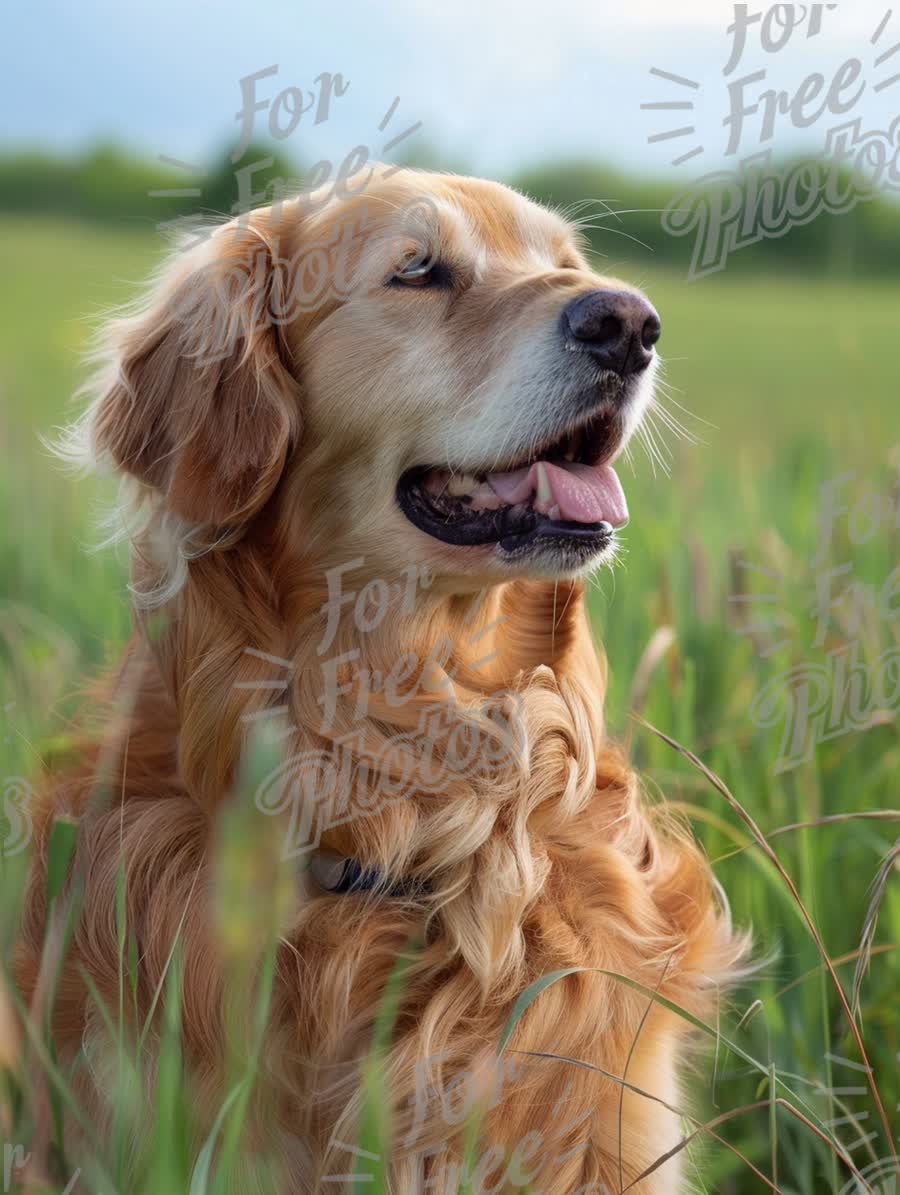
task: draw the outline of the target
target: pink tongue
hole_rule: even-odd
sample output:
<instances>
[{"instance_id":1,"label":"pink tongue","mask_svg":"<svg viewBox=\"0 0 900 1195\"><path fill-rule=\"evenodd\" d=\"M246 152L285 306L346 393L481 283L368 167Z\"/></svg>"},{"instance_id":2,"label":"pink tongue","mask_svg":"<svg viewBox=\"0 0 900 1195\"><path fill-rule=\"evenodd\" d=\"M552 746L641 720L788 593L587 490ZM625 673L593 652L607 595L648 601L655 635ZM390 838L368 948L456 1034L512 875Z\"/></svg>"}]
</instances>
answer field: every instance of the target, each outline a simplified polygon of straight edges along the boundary
<instances>
[{"instance_id":1,"label":"pink tongue","mask_svg":"<svg viewBox=\"0 0 900 1195\"><path fill-rule=\"evenodd\" d=\"M627 505L622 487L614 470L608 465L592 466L575 463L555 464L540 462L552 494L551 499L536 505L544 514L555 505L559 507L560 520L583 523L594 523L605 521L616 527L626 523L628 516ZM508 473L487 475L487 482L502 501L510 505L528 501L538 490L538 462L531 466Z\"/></svg>"}]
</instances>

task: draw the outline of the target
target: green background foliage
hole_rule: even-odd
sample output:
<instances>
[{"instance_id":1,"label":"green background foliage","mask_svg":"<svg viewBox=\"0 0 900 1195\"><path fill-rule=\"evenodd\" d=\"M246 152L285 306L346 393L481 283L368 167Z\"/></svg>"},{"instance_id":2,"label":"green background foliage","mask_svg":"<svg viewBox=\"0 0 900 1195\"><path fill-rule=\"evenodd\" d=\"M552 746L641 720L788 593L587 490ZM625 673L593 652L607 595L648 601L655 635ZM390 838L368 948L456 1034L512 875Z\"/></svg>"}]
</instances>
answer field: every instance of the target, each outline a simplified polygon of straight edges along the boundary
<instances>
[{"instance_id":1,"label":"green background foliage","mask_svg":"<svg viewBox=\"0 0 900 1195\"><path fill-rule=\"evenodd\" d=\"M633 710L704 759L763 831L794 881L849 994L875 875L896 836L896 821L875 813L898 808L900 757L896 707L871 710L870 724L821 742L804 763L778 772L779 727L759 727L750 715L755 696L789 667L823 667L831 654L853 644L869 664L900 642L900 607L867 605L856 627L846 602L837 601L817 642L816 582L826 568L850 563L852 577L876 592L889 579L900 555L900 421L897 417L900 241L898 209L887 201L871 202L736 255L722 274L687 282L687 245L662 234L658 212L672 196L662 185L619 177L590 163L534 169L514 182L558 206L597 197L621 209L651 209L613 218L598 204L589 239L600 270L640 282L656 303L663 320L664 403L699 442L687 443L658 421L657 437L671 456L668 475L638 442L620 472L632 510L619 565L595 578L591 610L610 663L609 719L614 733L628 738L648 789L678 804L705 844L739 925L752 926L762 968L721 1010L721 1030L802 1095L824 1120L857 1115L839 1131L847 1146L879 1126L868 1094L837 1096L828 1089L862 1086L857 1052L818 952L783 881L735 813L692 764L631 717ZM71 479L51 460L40 439L73 415L68 399L82 376L78 359L102 310L129 297L162 251L153 225L177 214L177 203L148 198L148 191L174 185L171 175L107 147L74 162L27 155L0 162L0 251L6 284L0 291L0 437L6 450L0 492L4 516L0 534L3 775L31 776L64 747L81 680L116 655L129 629L124 550L89 551L110 485ZM775 1106L733 1117L718 1131L786 1192L808 1195L839 1189L850 1177L813 1133ZM862 984L860 1024L884 1104L895 1121L898 1101L900 892L893 874L881 903L871 967ZM695 1063L698 1114L711 1116L767 1098L770 1080L722 1047ZM764 1189L732 1151L709 1144L690 1151L689 1173L699 1189L728 1195ZM838 517L825 560L816 562L823 484L845 474L839 492L852 508L869 501L864 537ZM233 201L233 167L225 161L206 178L202 209L227 213ZM897 1149L881 1135L851 1151L859 1168ZM167 1173L168 1190L187 1189L189 1173ZM190 1166L180 1141L170 1166ZM176 1083L177 1067L161 1071L161 1081Z\"/></svg>"}]
</instances>

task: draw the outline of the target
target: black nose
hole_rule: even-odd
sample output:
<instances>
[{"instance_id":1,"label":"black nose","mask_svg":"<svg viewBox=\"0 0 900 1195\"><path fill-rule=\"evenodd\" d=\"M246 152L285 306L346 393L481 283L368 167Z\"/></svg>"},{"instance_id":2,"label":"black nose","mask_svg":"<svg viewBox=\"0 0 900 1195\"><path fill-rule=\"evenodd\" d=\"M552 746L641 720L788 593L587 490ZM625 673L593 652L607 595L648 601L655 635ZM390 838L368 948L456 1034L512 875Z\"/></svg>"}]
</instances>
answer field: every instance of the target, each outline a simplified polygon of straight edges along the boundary
<instances>
[{"instance_id":1,"label":"black nose","mask_svg":"<svg viewBox=\"0 0 900 1195\"><path fill-rule=\"evenodd\" d=\"M657 313L647 300L632 292L595 290L572 301L565 309L563 315L563 329L568 338L590 352L601 366L624 376L639 372L648 366L652 358L652 350L661 335L661 325Z\"/></svg>"}]
</instances>

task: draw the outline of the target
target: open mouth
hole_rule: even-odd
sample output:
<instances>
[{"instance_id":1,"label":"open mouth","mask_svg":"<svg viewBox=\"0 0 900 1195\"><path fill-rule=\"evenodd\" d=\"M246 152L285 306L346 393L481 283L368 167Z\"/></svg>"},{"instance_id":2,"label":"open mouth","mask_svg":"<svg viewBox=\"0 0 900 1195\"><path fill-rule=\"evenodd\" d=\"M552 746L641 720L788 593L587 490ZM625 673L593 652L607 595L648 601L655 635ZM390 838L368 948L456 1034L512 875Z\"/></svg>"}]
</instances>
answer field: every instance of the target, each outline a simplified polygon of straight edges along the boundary
<instances>
[{"instance_id":1,"label":"open mouth","mask_svg":"<svg viewBox=\"0 0 900 1195\"><path fill-rule=\"evenodd\" d=\"M519 555L541 549L565 548L586 559L611 544L616 529L628 521L627 502L617 475L608 463L619 438L616 416L603 413L573 428L557 439L540 445L529 455L496 468L465 473L439 467L421 466L406 471L397 484L397 499L405 515L419 529L447 544L462 546L498 545L504 553Z\"/></svg>"}]
</instances>

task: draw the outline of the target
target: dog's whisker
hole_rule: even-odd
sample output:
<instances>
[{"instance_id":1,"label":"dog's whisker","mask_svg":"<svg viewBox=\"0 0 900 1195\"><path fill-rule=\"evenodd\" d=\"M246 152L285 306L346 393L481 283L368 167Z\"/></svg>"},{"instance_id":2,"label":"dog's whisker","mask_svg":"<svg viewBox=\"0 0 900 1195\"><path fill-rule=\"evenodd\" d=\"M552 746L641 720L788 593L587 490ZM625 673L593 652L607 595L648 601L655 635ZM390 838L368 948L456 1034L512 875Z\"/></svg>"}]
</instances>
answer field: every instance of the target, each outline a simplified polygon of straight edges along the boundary
<instances>
[{"instance_id":1,"label":"dog's whisker","mask_svg":"<svg viewBox=\"0 0 900 1195\"><path fill-rule=\"evenodd\" d=\"M657 463L652 446L647 436L646 422L642 422L636 430L636 438L640 443L643 448L651 466L652 475L656 477L656 467Z\"/></svg>"},{"instance_id":2,"label":"dog's whisker","mask_svg":"<svg viewBox=\"0 0 900 1195\"><path fill-rule=\"evenodd\" d=\"M672 389L666 386L664 389L666 403L675 406L687 417L712 429L718 430L718 425L708 420L687 408L673 397Z\"/></svg>"},{"instance_id":3,"label":"dog's whisker","mask_svg":"<svg viewBox=\"0 0 900 1195\"><path fill-rule=\"evenodd\" d=\"M616 229L605 225L581 225L581 231L593 230L622 236L652 253L654 252L653 247L644 242L635 236L620 229Z\"/></svg>"},{"instance_id":4,"label":"dog's whisker","mask_svg":"<svg viewBox=\"0 0 900 1195\"><path fill-rule=\"evenodd\" d=\"M657 394L648 408L648 415L657 418L678 438L695 445L701 442L699 438L682 424L672 412L669 412Z\"/></svg>"},{"instance_id":5,"label":"dog's whisker","mask_svg":"<svg viewBox=\"0 0 900 1195\"><path fill-rule=\"evenodd\" d=\"M667 414L658 403L654 402L649 405L647 412L647 423L652 432L659 440L662 449L667 459L671 461L673 457L671 448L666 437L666 432L669 431L679 439L691 444L698 444L697 438L677 424L671 424L667 418Z\"/></svg>"}]
</instances>

